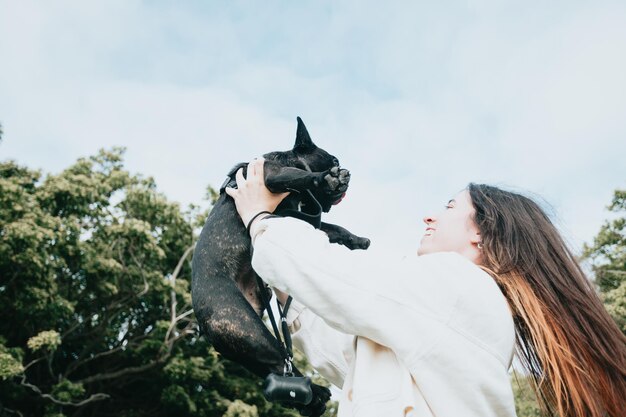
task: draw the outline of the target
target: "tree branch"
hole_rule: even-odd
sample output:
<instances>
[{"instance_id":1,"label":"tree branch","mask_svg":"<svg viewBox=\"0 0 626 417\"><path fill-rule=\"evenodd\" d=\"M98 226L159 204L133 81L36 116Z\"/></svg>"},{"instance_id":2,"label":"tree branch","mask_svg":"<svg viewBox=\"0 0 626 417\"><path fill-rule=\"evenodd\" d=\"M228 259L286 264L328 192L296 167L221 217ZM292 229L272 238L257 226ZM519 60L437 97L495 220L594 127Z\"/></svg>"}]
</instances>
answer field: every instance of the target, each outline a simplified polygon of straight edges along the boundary
<instances>
[{"instance_id":1,"label":"tree branch","mask_svg":"<svg viewBox=\"0 0 626 417\"><path fill-rule=\"evenodd\" d=\"M172 274L172 279L175 281L182 268L184 261L190 253L195 247L195 243L189 247L187 248L179 260L179 261Z\"/></svg>"},{"instance_id":2,"label":"tree branch","mask_svg":"<svg viewBox=\"0 0 626 417\"><path fill-rule=\"evenodd\" d=\"M127 339L127 346L121 344L114 348L104 351L98 353L93 356L87 358L82 360L78 359L69 365L64 375L66 377L72 373L78 368L92 361L102 357L110 355L119 351L134 344L139 341L144 339L150 336L150 332L136 337L131 339ZM122 341L119 343L123 343L123 339Z\"/></svg>"},{"instance_id":3,"label":"tree branch","mask_svg":"<svg viewBox=\"0 0 626 417\"><path fill-rule=\"evenodd\" d=\"M0 412L7 412L11 413L16 414L21 417L25 417L24 416L21 412L17 410L13 410L5 407L1 404L0 405Z\"/></svg>"},{"instance_id":4,"label":"tree branch","mask_svg":"<svg viewBox=\"0 0 626 417\"><path fill-rule=\"evenodd\" d=\"M37 363L47 358L44 356L42 357L41 357L32 361L26 365L23 369L23 372L25 372L28 368Z\"/></svg>"},{"instance_id":5,"label":"tree branch","mask_svg":"<svg viewBox=\"0 0 626 417\"><path fill-rule=\"evenodd\" d=\"M61 339L63 339L68 335L77 329L83 323L77 320L72 326L61 335Z\"/></svg>"},{"instance_id":6,"label":"tree branch","mask_svg":"<svg viewBox=\"0 0 626 417\"><path fill-rule=\"evenodd\" d=\"M168 340L172 331L176 326L179 319L184 317L191 313L188 311L177 317L177 299L175 290L175 286L177 277L181 270L185 260L193 250L195 246L195 243L187 248L179 260L170 278L171 283L170 298L171 296L170 305L170 325L164 339L164 343L167 343Z\"/></svg>"},{"instance_id":7,"label":"tree branch","mask_svg":"<svg viewBox=\"0 0 626 417\"><path fill-rule=\"evenodd\" d=\"M136 299L141 297L147 293L149 289L149 285L147 280L143 271L143 263L139 262L134 253L132 245L129 248L129 253L134 262L139 269L144 285L144 287L139 293L135 294Z\"/></svg>"},{"instance_id":8,"label":"tree branch","mask_svg":"<svg viewBox=\"0 0 626 417\"><path fill-rule=\"evenodd\" d=\"M31 389L33 391L42 397L50 400L56 404L66 406L70 406L79 407L84 405L90 402L98 401L110 398L109 394L101 393L97 393L92 395L88 398L77 403L65 401L60 400L49 394L42 393L42 391L36 386L32 384L26 382L26 375L24 375L21 381L21 385Z\"/></svg>"},{"instance_id":9,"label":"tree branch","mask_svg":"<svg viewBox=\"0 0 626 417\"><path fill-rule=\"evenodd\" d=\"M188 321L184 329L179 333L173 337L171 337L172 330L174 329L179 321L187 317L193 313L192 309L186 311L180 315L176 315L176 304L175 281L186 259L195 247L195 243L185 250L170 278L172 282L170 309L170 325L166 334L164 341L166 348L166 352L155 361L139 366L129 367L112 372L98 374L82 379L76 383L88 384L99 381L113 379L128 375L141 373L151 369L164 363L170 356L176 341L190 334L195 334L193 327L193 321ZM141 268L141 265L130 250L134 262ZM147 288L143 288L145 290L136 295L139 297L147 292ZM108 351L99 353L100 356L108 355ZM144 283L147 287L147 283L144 277Z\"/></svg>"},{"instance_id":10,"label":"tree branch","mask_svg":"<svg viewBox=\"0 0 626 417\"><path fill-rule=\"evenodd\" d=\"M125 368L114 372L99 374L85 378L76 383L88 384L99 381L117 378L125 375L139 373L146 371L155 367L165 362L165 360L169 357L170 353L168 351L165 355L153 362L139 366Z\"/></svg>"},{"instance_id":11,"label":"tree branch","mask_svg":"<svg viewBox=\"0 0 626 417\"><path fill-rule=\"evenodd\" d=\"M181 320L182 319L189 315L193 313L193 310L189 310L174 318L168 328L168 330L164 339L164 343L167 343L172 331Z\"/></svg>"}]
</instances>

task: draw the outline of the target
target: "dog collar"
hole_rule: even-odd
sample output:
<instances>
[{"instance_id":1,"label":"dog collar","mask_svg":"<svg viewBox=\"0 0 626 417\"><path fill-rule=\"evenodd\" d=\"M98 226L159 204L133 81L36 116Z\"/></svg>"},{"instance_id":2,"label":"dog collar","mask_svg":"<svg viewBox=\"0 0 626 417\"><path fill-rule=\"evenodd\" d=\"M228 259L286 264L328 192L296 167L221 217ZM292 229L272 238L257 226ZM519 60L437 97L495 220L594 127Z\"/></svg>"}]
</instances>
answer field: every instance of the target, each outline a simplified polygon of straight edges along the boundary
<instances>
[{"instance_id":1,"label":"dog collar","mask_svg":"<svg viewBox=\"0 0 626 417\"><path fill-rule=\"evenodd\" d=\"M220 195L225 193L225 188L237 188L236 177L236 173L239 169L248 165L248 163L240 163L235 165L229 172L224 182L221 186L219 190Z\"/></svg>"}]
</instances>

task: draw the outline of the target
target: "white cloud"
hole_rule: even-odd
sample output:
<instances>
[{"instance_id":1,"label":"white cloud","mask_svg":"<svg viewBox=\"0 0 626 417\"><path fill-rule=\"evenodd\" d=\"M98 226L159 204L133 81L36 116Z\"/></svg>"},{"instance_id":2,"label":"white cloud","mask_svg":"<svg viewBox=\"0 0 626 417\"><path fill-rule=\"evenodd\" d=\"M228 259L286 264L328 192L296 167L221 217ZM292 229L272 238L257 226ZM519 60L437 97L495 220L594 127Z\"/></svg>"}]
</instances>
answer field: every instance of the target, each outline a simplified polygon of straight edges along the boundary
<instances>
[{"instance_id":1,"label":"white cloud","mask_svg":"<svg viewBox=\"0 0 626 417\"><path fill-rule=\"evenodd\" d=\"M538 8L531 5L504 6L495 1L455 6L391 3L334 2L300 5L159 6L123 1L94 4L81 2L2 2L0 21L0 119L6 131L0 154L54 172L102 147L126 145L129 169L155 177L160 188L171 198L184 202L199 202L207 183L217 187L232 164L271 150L290 148L295 132L295 116L301 115L317 143L336 155L354 175L347 199L330 213L329 218L375 240L384 251L412 251L422 232L421 216L436 209L470 181L496 182L535 191L553 204L562 228L576 247L590 239L601 224L612 189L624 186L625 172L622 155L626 154L626 52L625 6L618 3L604 6L561 3Z\"/></svg>"}]
</instances>

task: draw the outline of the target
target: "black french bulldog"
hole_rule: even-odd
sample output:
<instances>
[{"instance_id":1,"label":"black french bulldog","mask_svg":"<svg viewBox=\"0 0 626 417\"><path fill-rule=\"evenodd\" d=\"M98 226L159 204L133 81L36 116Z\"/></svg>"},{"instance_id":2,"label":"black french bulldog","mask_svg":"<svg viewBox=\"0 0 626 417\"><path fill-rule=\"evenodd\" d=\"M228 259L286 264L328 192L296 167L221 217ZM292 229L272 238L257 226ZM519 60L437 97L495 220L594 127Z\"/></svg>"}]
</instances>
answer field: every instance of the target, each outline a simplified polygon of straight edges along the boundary
<instances>
[{"instance_id":1,"label":"black french bulldog","mask_svg":"<svg viewBox=\"0 0 626 417\"><path fill-rule=\"evenodd\" d=\"M255 271L251 267L251 241L237 212L233 199L223 191L226 186L236 187L235 172L243 166L245 176L247 163L240 163L232 169L220 191L220 195L205 223L193 255L192 274L192 296L194 310L202 332L217 351L227 358L239 363L260 377L265 378L271 373L282 374L285 362L279 342L269 331L261 319L264 309ZM339 203L345 194L350 178L349 172L340 167L338 159L313 143L303 121L299 117L295 144L292 150L281 152L271 152L264 155L265 184L273 192L292 191L278 206L276 213L288 215L296 213L328 234L330 242L343 244L351 249L367 249L370 243L369 239L356 236L340 226L320 222L321 211L328 212L333 205ZM325 410L330 393L327 388L312 384L313 398L308 404L291 404L304 415L320 416ZM301 372L294 368L294 376L302 376ZM264 288L270 298L271 290Z\"/></svg>"}]
</instances>

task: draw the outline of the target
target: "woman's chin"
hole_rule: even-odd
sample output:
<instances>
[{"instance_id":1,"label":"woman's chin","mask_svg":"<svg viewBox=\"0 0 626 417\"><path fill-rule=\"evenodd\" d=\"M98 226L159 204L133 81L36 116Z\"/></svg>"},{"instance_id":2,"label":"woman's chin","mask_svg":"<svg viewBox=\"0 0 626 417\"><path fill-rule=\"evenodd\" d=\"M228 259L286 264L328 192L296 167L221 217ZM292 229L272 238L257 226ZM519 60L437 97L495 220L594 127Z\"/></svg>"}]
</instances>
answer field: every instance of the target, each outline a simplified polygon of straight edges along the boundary
<instances>
[{"instance_id":1,"label":"woman's chin","mask_svg":"<svg viewBox=\"0 0 626 417\"><path fill-rule=\"evenodd\" d=\"M432 243L430 240L430 236L428 235L424 235L421 240L417 250L417 254L418 256L423 255L430 253L432 253L433 248L432 247Z\"/></svg>"}]
</instances>

